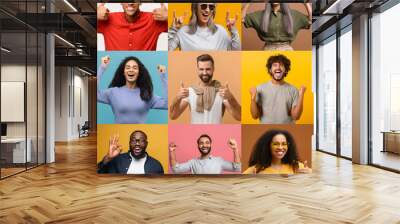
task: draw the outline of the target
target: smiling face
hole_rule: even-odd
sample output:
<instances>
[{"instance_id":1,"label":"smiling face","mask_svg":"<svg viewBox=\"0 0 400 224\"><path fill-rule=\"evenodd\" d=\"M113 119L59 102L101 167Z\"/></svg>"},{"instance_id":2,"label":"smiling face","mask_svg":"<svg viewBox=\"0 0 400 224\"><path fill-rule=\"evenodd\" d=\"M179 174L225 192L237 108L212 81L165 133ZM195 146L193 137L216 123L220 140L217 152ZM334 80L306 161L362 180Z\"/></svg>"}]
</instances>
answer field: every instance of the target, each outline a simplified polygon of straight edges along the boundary
<instances>
[{"instance_id":1,"label":"smiling face","mask_svg":"<svg viewBox=\"0 0 400 224\"><path fill-rule=\"evenodd\" d=\"M134 83L137 81L139 74L139 67L138 63L134 60L130 60L125 64L124 71L124 75L127 83Z\"/></svg>"},{"instance_id":2,"label":"smiling face","mask_svg":"<svg viewBox=\"0 0 400 224\"><path fill-rule=\"evenodd\" d=\"M279 81L283 80L286 74L286 70L284 64L280 62L276 62L272 63L271 67L269 71L269 72L274 80Z\"/></svg>"},{"instance_id":3,"label":"smiling face","mask_svg":"<svg viewBox=\"0 0 400 224\"><path fill-rule=\"evenodd\" d=\"M213 65L211 61L198 61L197 65L197 69L198 75L202 82L206 84L210 83L212 79L214 70Z\"/></svg>"},{"instance_id":4,"label":"smiling face","mask_svg":"<svg viewBox=\"0 0 400 224\"><path fill-rule=\"evenodd\" d=\"M211 149L211 140L207 137L201 137L198 141L198 149L201 154L202 157L206 156L210 153Z\"/></svg>"},{"instance_id":5,"label":"smiling face","mask_svg":"<svg viewBox=\"0 0 400 224\"><path fill-rule=\"evenodd\" d=\"M147 136L143 133L139 131L135 131L137 132L132 133L130 137L130 152L133 157L137 159L143 158L145 156L147 145Z\"/></svg>"},{"instance_id":6,"label":"smiling face","mask_svg":"<svg viewBox=\"0 0 400 224\"><path fill-rule=\"evenodd\" d=\"M197 15L198 23L199 26L207 26L208 22L212 17L213 16L213 12L215 9L215 4L211 3L202 3L198 4L196 15Z\"/></svg>"},{"instance_id":7,"label":"smiling face","mask_svg":"<svg viewBox=\"0 0 400 224\"><path fill-rule=\"evenodd\" d=\"M278 134L273 137L270 147L272 158L276 160L282 160L286 154L288 150L288 143L286 138L285 135L281 134Z\"/></svg>"},{"instance_id":8,"label":"smiling face","mask_svg":"<svg viewBox=\"0 0 400 224\"><path fill-rule=\"evenodd\" d=\"M124 11L127 16L134 16L139 10L139 5L141 4L137 3L121 3L122 7Z\"/></svg>"}]
</instances>

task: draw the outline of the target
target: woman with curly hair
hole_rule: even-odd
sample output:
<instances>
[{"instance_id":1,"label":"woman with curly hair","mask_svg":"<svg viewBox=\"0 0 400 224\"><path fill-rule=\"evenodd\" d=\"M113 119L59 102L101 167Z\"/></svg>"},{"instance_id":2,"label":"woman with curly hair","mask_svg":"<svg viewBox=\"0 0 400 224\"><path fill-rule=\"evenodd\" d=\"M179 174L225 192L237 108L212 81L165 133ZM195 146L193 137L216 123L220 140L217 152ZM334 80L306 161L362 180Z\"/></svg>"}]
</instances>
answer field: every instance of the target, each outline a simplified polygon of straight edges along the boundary
<instances>
[{"instance_id":1,"label":"woman with curly hair","mask_svg":"<svg viewBox=\"0 0 400 224\"><path fill-rule=\"evenodd\" d=\"M150 109L159 109L168 110L167 93L168 89L167 84L167 80L166 67L160 64L157 68L162 82L164 95L163 97L157 96L153 94L153 85L150 74L147 69L139 59L133 56L127 57L120 63L115 73L112 81L107 89L102 90L99 86L102 76L107 67L110 62L110 56L106 56L101 59L101 64L98 70L98 81L97 100L98 102L110 105L115 117L115 123L127 123L131 124L136 123L143 123L146 121L147 115Z\"/></svg>"},{"instance_id":2,"label":"woman with curly hair","mask_svg":"<svg viewBox=\"0 0 400 224\"><path fill-rule=\"evenodd\" d=\"M243 174L283 174L306 173L310 173L311 169L307 167L307 163L306 161L303 163L299 161L297 153L295 141L289 132L281 130L269 130L262 135L257 141L253 149L249 162L249 168Z\"/></svg>"}]
</instances>

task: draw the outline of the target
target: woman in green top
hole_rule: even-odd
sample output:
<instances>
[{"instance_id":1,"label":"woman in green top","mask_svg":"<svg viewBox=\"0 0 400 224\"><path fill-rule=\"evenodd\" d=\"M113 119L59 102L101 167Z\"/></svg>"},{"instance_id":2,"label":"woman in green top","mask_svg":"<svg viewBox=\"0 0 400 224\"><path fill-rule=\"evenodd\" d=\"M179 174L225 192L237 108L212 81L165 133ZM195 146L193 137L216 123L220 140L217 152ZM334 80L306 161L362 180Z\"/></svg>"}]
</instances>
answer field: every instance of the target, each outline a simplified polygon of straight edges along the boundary
<instances>
[{"instance_id":1,"label":"woman in green top","mask_svg":"<svg viewBox=\"0 0 400 224\"><path fill-rule=\"evenodd\" d=\"M251 27L255 29L259 38L265 42L264 50L294 50L290 45L295 38L300 29L307 29L310 27L311 23L312 12L311 3L304 3L308 16L305 15L298 11L290 9L288 3L266 3L264 10L254 12L248 14L246 13L250 3L247 3L242 10L243 19L242 20L246 29Z\"/></svg>"}]
</instances>

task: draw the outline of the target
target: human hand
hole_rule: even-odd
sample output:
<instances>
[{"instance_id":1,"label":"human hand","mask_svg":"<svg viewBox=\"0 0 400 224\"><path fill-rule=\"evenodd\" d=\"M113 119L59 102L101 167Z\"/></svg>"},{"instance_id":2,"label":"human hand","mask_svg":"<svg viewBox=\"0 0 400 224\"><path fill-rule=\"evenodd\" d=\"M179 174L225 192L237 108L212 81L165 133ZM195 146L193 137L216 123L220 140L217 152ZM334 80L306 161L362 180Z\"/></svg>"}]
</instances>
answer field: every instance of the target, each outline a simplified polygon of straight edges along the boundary
<instances>
[{"instance_id":1,"label":"human hand","mask_svg":"<svg viewBox=\"0 0 400 224\"><path fill-rule=\"evenodd\" d=\"M184 87L183 81L182 83L181 81L180 88L178 94L178 98L181 100L188 97L189 95L189 89Z\"/></svg>"},{"instance_id":2,"label":"human hand","mask_svg":"<svg viewBox=\"0 0 400 224\"><path fill-rule=\"evenodd\" d=\"M251 95L251 99L252 101L256 101L257 91L256 87L251 87L249 91Z\"/></svg>"},{"instance_id":3,"label":"human hand","mask_svg":"<svg viewBox=\"0 0 400 224\"><path fill-rule=\"evenodd\" d=\"M110 62L110 58L108 55L101 58L101 65L103 68L107 68L107 67Z\"/></svg>"},{"instance_id":4,"label":"human hand","mask_svg":"<svg viewBox=\"0 0 400 224\"><path fill-rule=\"evenodd\" d=\"M300 87L299 91L299 95L304 95L305 91L306 91L306 87L304 85Z\"/></svg>"},{"instance_id":5,"label":"human hand","mask_svg":"<svg viewBox=\"0 0 400 224\"><path fill-rule=\"evenodd\" d=\"M105 3L100 3L98 7L97 8L97 20L106 20L108 19L109 11L105 6Z\"/></svg>"},{"instance_id":6,"label":"human hand","mask_svg":"<svg viewBox=\"0 0 400 224\"><path fill-rule=\"evenodd\" d=\"M166 71L166 66L164 65L157 65L157 69L160 74L165 74L167 70Z\"/></svg>"},{"instance_id":7,"label":"human hand","mask_svg":"<svg viewBox=\"0 0 400 224\"><path fill-rule=\"evenodd\" d=\"M122 145L119 144L119 136L117 135L113 135L115 136L111 136L109 142L109 149L108 153L106 157L108 161L114 158L119 155L122 150Z\"/></svg>"},{"instance_id":8,"label":"human hand","mask_svg":"<svg viewBox=\"0 0 400 224\"><path fill-rule=\"evenodd\" d=\"M184 16L181 16L177 17L176 15L176 11L173 11L172 26L174 28L179 29L183 26L184 20L187 16L187 12L185 11L183 15Z\"/></svg>"},{"instance_id":9,"label":"human hand","mask_svg":"<svg viewBox=\"0 0 400 224\"><path fill-rule=\"evenodd\" d=\"M233 150L237 150L237 143L235 139L233 138L229 138L228 142L228 146Z\"/></svg>"},{"instance_id":10,"label":"human hand","mask_svg":"<svg viewBox=\"0 0 400 224\"><path fill-rule=\"evenodd\" d=\"M231 12L227 11L226 16L226 25L229 31L233 30L232 29L232 27L234 27L236 23L236 22L238 19L238 14L236 14L234 18L230 18L230 13Z\"/></svg>"},{"instance_id":11,"label":"human hand","mask_svg":"<svg viewBox=\"0 0 400 224\"><path fill-rule=\"evenodd\" d=\"M174 142L171 142L168 147L170 152L174 152L176 150L177 146Z\"/></svg>"},{"instance_id":12,"label":"human hand","mask_svg":"<svg viewBox=\"0 0 400 224\"><path fill-rule=\"evenodd\" d=\"M168 19L168 10L164 3L160 3L161 7L159 8L154 9L153 12L153 19L157 21L167 21Z\"/></svg>"},{"instance_id":13,"label":"human hand","mask_svg":"<svg viewBox=\"0 0 400 224\"><path fill-rule=\"evenodd\" d=\"M228 85L226 82L225 86L220 87L218 92L221 97L225 100L229 100L228 101L232 99L233 96L229 89Z\"/></svg>"},{"instance_id":14,"label":"human hand","mask_svg":"<svg viewBox=\"0 0 400 224\"><path fill-rule=\"evenodd\" d=\"M307 162L308 161L304 161L303 164L304 164L304 168L298 168L296 171L296 173L304 173L308 174L312 172L312 169L308 167Z\"/></svg>"}]
</instances>

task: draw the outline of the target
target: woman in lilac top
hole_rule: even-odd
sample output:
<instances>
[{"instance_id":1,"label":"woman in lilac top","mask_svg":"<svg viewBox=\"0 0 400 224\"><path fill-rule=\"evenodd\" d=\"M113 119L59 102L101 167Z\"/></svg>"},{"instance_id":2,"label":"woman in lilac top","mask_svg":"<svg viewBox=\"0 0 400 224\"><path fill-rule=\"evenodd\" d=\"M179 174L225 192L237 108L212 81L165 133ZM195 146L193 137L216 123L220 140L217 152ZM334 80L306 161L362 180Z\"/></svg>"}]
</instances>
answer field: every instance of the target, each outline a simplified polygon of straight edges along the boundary
<instances>
[{"instance_id":1,"label":"woman in lilac top","mask_svg":"<svg viewBox=\"0 0 400 224\"><path fill-rule=\"evenodd\" d=\"M140 60L133 56L125 58L118 67L111 83L107 89L102 90L99 86L102 76L110 61L110 56L106 56L101 59L101 64L98 70L97 101L101 103L109 104L111 107L115 117L115 123L127 123L131 124L136 123L143 123L146 121L147 115L150 109L159 109L168 110L167 93L168 89L167 84L167 80L166 67L162 65L157 66L160 76L162 82L164 97L157 96L153 94L153 84L149 72Z\"/></svg>"}]
</instances>

